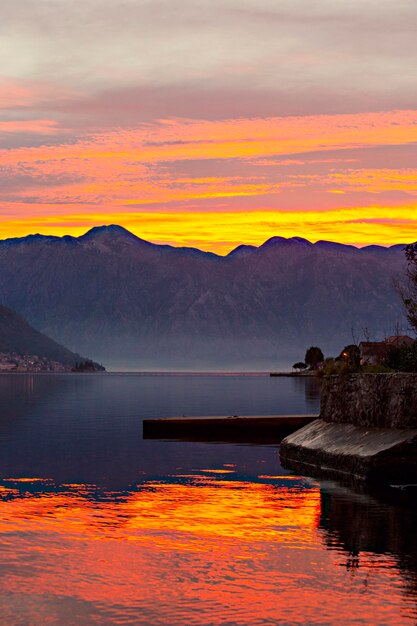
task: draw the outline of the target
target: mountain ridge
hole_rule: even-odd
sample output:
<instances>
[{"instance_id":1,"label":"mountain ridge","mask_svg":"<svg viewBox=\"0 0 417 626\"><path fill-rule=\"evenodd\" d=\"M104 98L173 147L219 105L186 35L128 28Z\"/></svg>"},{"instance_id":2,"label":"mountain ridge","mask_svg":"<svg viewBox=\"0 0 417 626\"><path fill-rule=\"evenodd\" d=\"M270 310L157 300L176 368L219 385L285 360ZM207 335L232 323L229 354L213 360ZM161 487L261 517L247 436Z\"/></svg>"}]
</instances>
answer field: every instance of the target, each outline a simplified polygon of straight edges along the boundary
<instances>
[{"instance_id":1,"label":"mountain ridge","mask_svg":"<svg viewBox=\"0 0 417 626\"><path fill-rule=\"evenodd\" d=\"M241 243L230 251L225 255L217 254L211 251L202 250L198 248L187 246L176 246L168 244L160 244L149 241L136 235L124 227L116 224L104 224L91 228L83 234L78 236L66 235L61 236L53 235L44 235L39 233L31 234L25 236L0 239L0 245L9 245L22 243L53 242L65 241L68 242L77 242L81 243L91 241L102 236L115 236L144 245L154 247L159 249L188 250L225 258L242 249L249 250L259 250L281 245L285 246L296 245L323 247L333 247L353 249L357 250L380 249L384 250L399 249L403 249L408 243L399 243L388 246L384 246L380 244L372 244L361 246L356 246L352 244L345 244L340 242L327 240L320 240L313 242L303 237L297 236L290 237L276 236L271 237L264 242L258 245Z\"/></svg>"},{"instance_id":2,"label":"mountain ridge","mask_svg":"<svg viewBox=\"0 0 417 626\"><path fill-rule=\"evenodd\" d=\"M336 353L351 340L352 328L357 335L366 327L375 337L393 333L394 326L405 324L400 300L393 287L393 281L404 273L405 263L402 243L389 247L358 247L330 242L310 242L302 238L272 238L258 247L242 245L224 256L191 248L154 244L141 239L116 224L94 228L81 237L21 238L10 245L0 242L0 301L17 311L43 332L77 352L83 351L115 368L125 367L148 369L165 368L272 368L301 359L307 345L320 344L327 354Z\"/></svg>"}]
</instances>

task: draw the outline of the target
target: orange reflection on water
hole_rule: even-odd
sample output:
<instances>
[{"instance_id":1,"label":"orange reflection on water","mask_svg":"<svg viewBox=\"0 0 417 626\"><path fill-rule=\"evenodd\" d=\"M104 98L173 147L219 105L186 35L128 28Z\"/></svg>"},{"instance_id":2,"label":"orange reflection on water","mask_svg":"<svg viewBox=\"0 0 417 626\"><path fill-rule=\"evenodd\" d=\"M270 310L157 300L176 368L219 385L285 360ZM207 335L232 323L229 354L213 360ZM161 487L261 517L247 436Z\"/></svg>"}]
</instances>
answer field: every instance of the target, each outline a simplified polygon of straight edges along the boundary
<instances>
[{"instance_id":1,"label":"orange reflection on water","mask_svg":"<svg viewBox=\"0 0 417 626\"><path fill-rule=\"evenodd\" d=\"M25 492L0 502L0 572L2 576L2 598L6 598L3 620L9 624L20 623L13 612L17 599L30 609L30 620L25 612L26 624L55 623L57 606L73 607L76 602L79 613L75 622L73 608L61 614L59 623L112 623L185 625L305 623L335 623L342 613L349 624L354 599L355 618L371 624L373 617L395 623L401 601L397 571L389 571L390 604L382 602L380 596L364 593L360 571L354 578L342 568L340 555L324 548L318 528L320 512L319 488L288 484L279 486L257 482L232 481L196 475L185 484L150 482L130 493L97 495L93 487L73 485L65 491ZM375 571L384 583L387 568ZM326 601L331 590L332 604Z\"/></svg>"},{"instance_id":2,"label":"orange reflection on water","mask_svg":"<svg viewBox=\"0 0 417 626\"><path fill-rule=\"evenodd\" d=\"M229 482L190 475L193 484L178 484L148 483L144 489L131 493L120 501L110 499L101 503L81 496L90 494L92 490L80 485L68 492L60 493L53 492L39 497L27 497L7 502L7 507L14 508L6 518L0 516L0 532L11 532L10 524L18 530L23 520L31 519L33 529L40 525L44 527L45 523L54 527L55 532L67 533L75 528L92 539L107 539L110 526L113 539L146 542L154 532L164 531L163 537L158 539L159 547L176 545L177 537L173 538L170 532L181 533L190 537L190 544L183 538L181 548L195 550L195 535L200 539L213 537L220 538L232 537L241 539L244 545L279 537L289 539L296 529L304 527L304 542L317 525L320 505L320 494L317 488L306 490L283 488L278 491L274 486L260 483ZM56 526L56 520L62 521L63 525ZM200 540L200 547L207 547Z\"/></svg>"}]
</instances>

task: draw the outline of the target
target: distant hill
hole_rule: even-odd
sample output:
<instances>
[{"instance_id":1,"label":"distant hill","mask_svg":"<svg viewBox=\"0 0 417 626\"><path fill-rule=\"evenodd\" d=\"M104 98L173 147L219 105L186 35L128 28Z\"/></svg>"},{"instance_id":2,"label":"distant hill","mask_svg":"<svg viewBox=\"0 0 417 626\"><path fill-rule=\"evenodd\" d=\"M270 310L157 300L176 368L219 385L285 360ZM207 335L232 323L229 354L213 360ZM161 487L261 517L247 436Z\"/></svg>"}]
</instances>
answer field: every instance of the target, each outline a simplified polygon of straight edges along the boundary
<instances>
[{"instance_id":1,"label":"distant hill","mask_svg":"<svg viewBox=\"0 0 417 626\"><path fill-rule=\"evenodd\" d=\"M54 237L37 235L0 241L0 300L24 316L36 327L76 352L87 351L93 358L117 367L234 369L269 368L302 359L307 345L320 345L327 354L337 354L344 345L352 342L351 329L360 337L365 327L374 338L395 333L396 325L405 325L400 300L393 287L393 279L404 271L403 246L361 248L323 241L313 244L302 238L274 237L260 246L240 246L225 257L191 248L178 248L146 242L119 226L112 225L94 228L81 237Z\"/></svg>"},{"instance_id":2,"label":"distant hill","mask_svg":"<svg viewBox=\"0 0 417 626\"><path fill-rule=\"evenodd\" d=\"M0 353L12 353L37 355L53 361L57 361L65 365L73 366L82 360L81 356L72 352L33 328L20 316L10 309L0 305Z\"/></svg>"}]
</instances>

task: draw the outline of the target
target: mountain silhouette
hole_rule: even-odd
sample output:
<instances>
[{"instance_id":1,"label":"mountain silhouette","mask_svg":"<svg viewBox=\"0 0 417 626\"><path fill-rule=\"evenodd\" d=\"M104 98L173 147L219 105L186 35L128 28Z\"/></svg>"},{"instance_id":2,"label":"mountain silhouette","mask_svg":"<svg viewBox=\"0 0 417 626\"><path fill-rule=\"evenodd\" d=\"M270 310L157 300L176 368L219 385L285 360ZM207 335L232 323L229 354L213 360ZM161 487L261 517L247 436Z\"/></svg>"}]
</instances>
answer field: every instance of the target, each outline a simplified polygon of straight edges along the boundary
<instances>
[{"instance_id":1,"label":"mountain silhouette","mask_svg":"<svg viewBox=\"0 0 417 626\"><path fill-rule=\"evenodd\" d=\"M81 356L72 352L63 346L36 330L31 326L20 316L12 310L6 307L0 305L0 353L15 353L23 355L36 355L40 357L45 357L50 360L59 362L63 364L73 366L82 360Z\"/></svg>"},{"instance_id":2,"label":"mountain silhouette","mask_svg":"<svg viewBox=\"0 0 417 626\"><path fill-rule=\"evenodd\" d=\"M241 245L224 257L197 249L153 244L116 225L94 227L82 237L56 237L37 235L0 241L0 301L28 319L34 326L77 352L85 353L114 367L243 369L275 367L301 359L308 345L320 345L326 354L338 353L345 343L352 343L352 330L359 340L364 332L376 338L393 333L396 326L405 324L400 300L393 286L394 279L404 273L404 246L361 248L322 240L314 244L303 238L273 237L259 247Z\"/></svg>"}]
</instances>

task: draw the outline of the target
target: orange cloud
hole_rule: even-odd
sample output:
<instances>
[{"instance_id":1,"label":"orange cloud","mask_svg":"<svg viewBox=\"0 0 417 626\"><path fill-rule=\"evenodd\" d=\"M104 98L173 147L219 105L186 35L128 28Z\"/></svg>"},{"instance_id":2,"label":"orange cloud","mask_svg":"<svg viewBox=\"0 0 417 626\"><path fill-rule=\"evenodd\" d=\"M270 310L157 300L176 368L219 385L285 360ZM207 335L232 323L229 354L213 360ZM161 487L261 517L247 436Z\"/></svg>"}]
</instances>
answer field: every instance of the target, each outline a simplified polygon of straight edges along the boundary
<instances>
[{"instance_id":1,"label":"orange cloud","mask_svg":"<svg viewBox=\"0 0 417 626\"><path fill-rule=\"evenodd\" d=\"M376 149L385 151L410 145L417 141L417 111L394 111L378 113L216 121L165 120L132 128L93 133L76 142L0 150L0 175L5 179L0 197L3 209L0 227L4 237L29 233L33 227L43 232L80 234L85 227L104 222L116 222L151 240L201 246L205 249L225 251L242 242L259 243L274 234L302 235L314 239L326 237L352 243L393 243L413 238L416 216L415 199L417 170L409 167L361 167L360 156ZM0 132L26 132L58 134L60 128L51 120L0 122ZM364 218L380 220L381 228L371 230ZM355 159L335 156L354 149ZM287 167L270 167L278 156ZM216 174L210 174L212 164L216 164Z\"/></svg>"},{"instance_id":2,"label":"orange cloud","mask_svg":"<svg viewBox=\"0 0 417 626\"><path fill-rule=\"evenodd\" d=\"M348 188L353 191L362 191L379 193L385 191L405 191L413 194L417 194L417 169L407 168L396 170L387 168L383 169L374 168L376 169L367 169L349 170L331 175L326 182L341 184L344 188Z\"/></svg>"}]
</instances>

